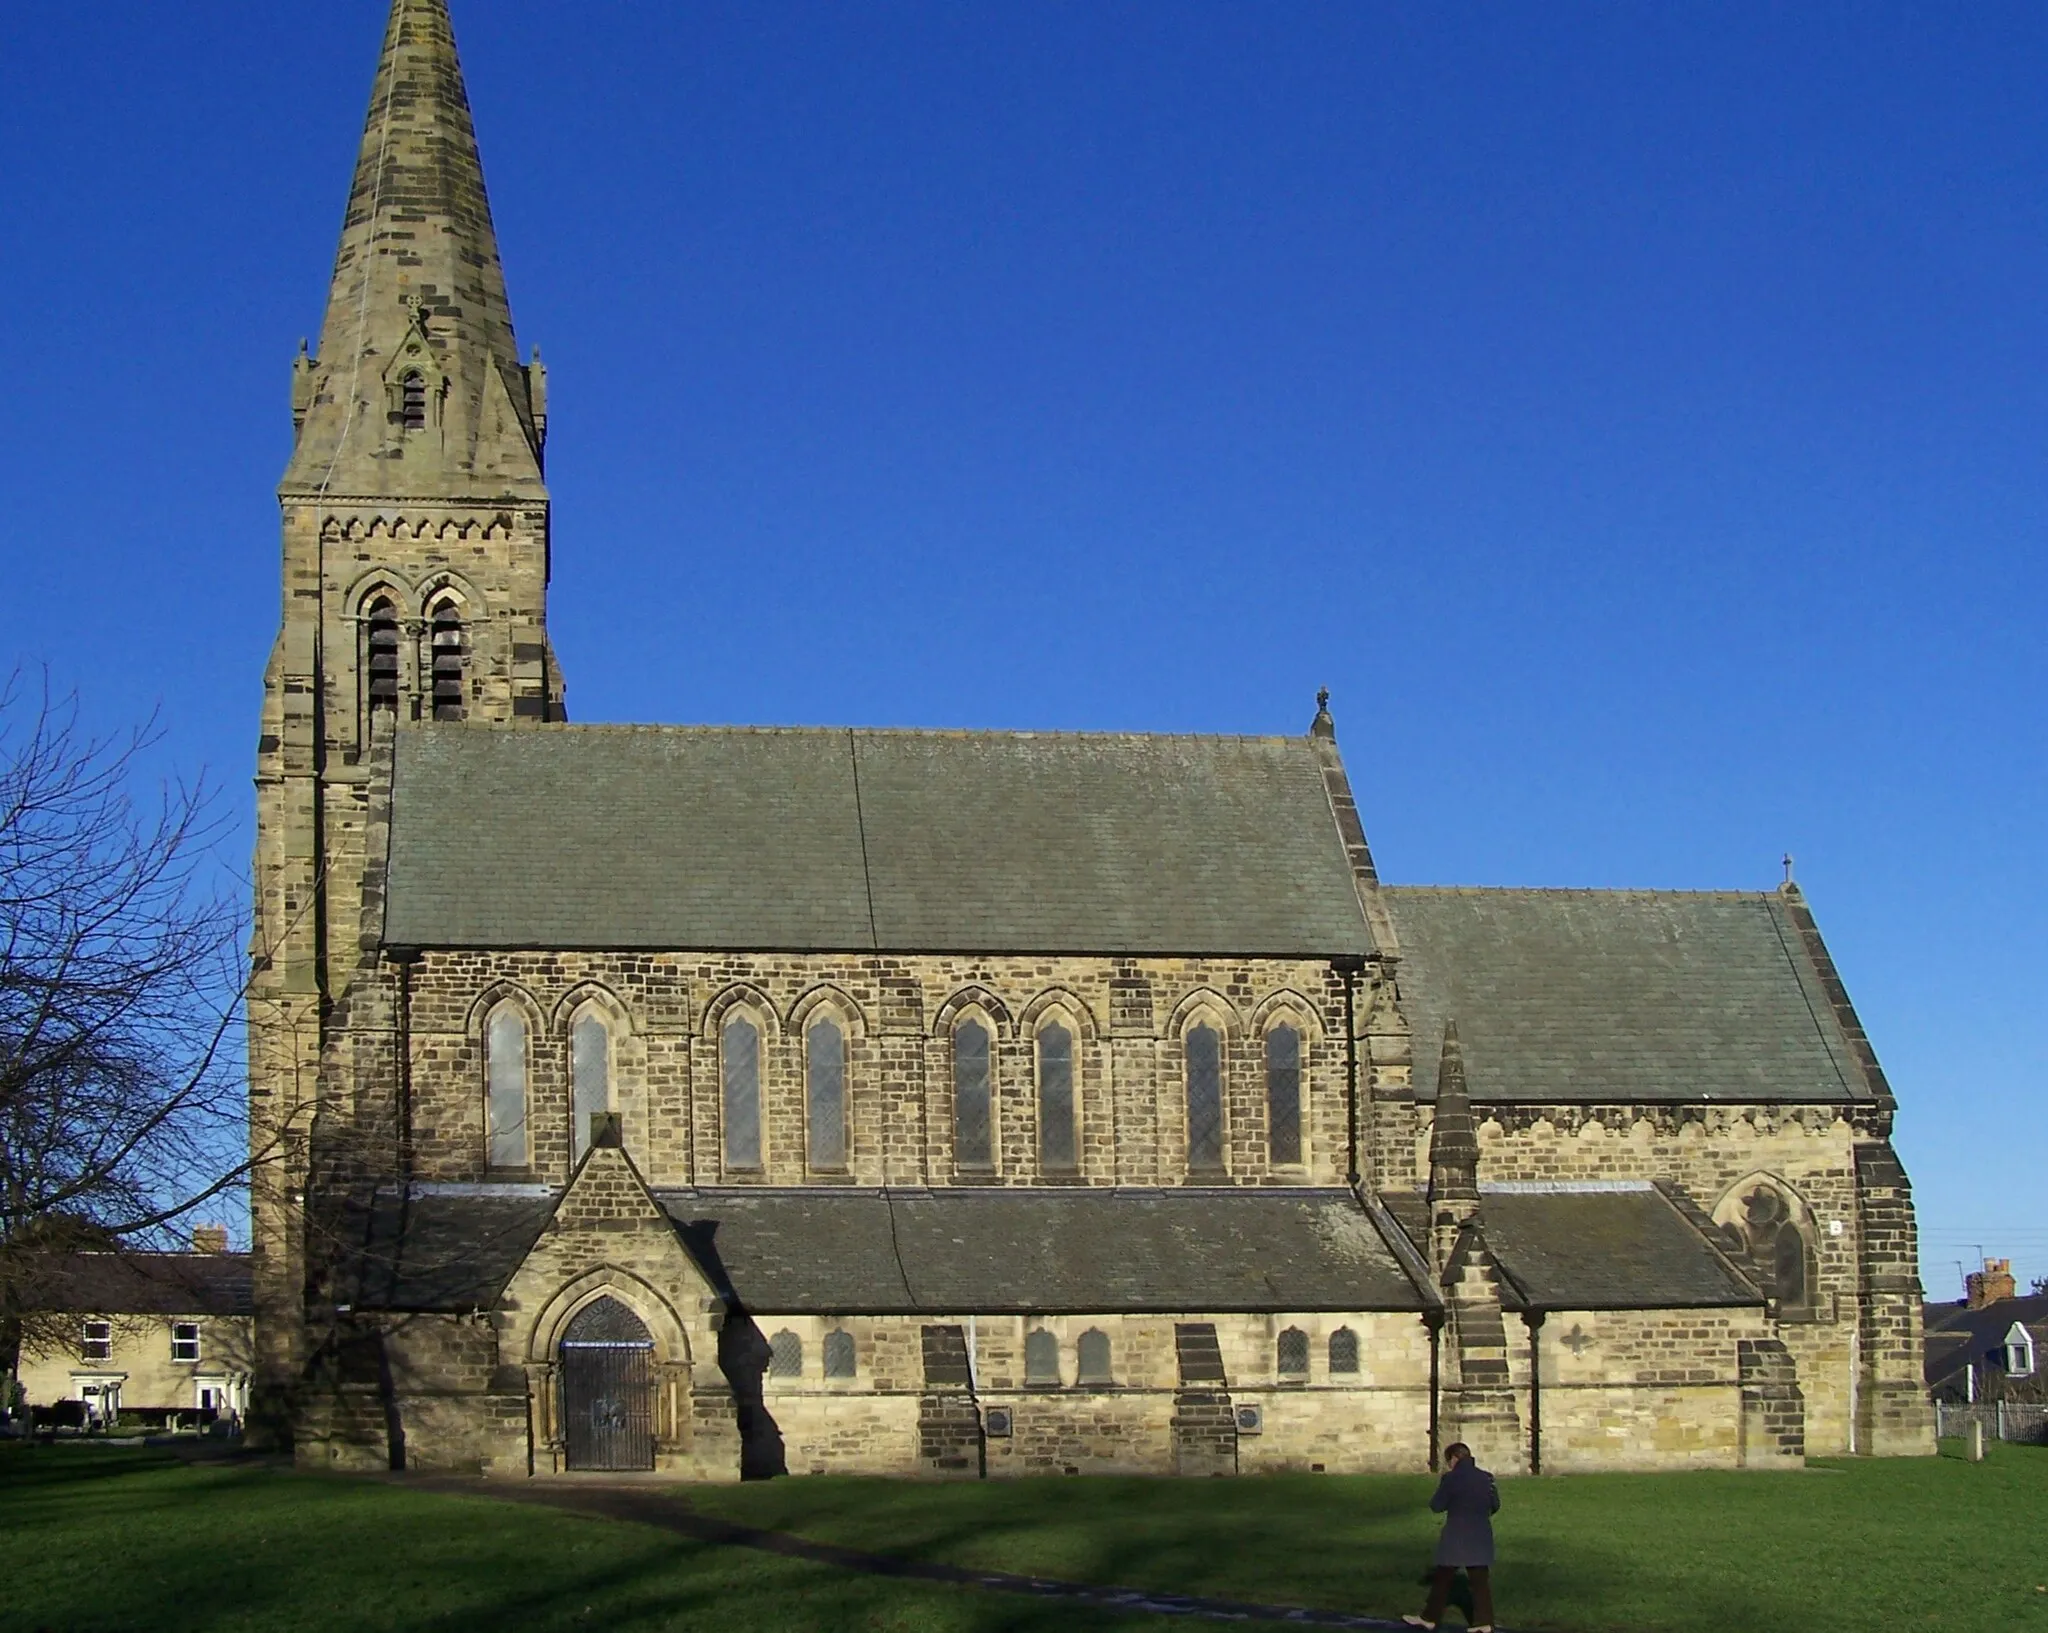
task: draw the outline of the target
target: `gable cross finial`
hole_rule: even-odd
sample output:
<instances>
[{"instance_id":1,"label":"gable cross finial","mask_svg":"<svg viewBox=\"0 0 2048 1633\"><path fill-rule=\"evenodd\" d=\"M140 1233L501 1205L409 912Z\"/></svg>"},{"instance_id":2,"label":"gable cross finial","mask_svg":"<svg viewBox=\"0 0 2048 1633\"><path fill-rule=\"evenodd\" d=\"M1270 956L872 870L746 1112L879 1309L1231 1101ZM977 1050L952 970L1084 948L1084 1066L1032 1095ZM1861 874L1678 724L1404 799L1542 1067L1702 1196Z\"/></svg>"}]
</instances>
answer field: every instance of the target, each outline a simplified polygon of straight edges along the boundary
<instances>
[{"instance_id":1,"label":"gable cross finial","mask_svg":"<svg viewBox=\"0 0 2048 1633\"><path fill-rule=\"evenodd\" d=\"M1793 869L1794 865L1794 856L1788 851L1782 857L1782 864L1784 872L1783 883L1789 887L1794 881Z\"/></svg>"}]
</instances>

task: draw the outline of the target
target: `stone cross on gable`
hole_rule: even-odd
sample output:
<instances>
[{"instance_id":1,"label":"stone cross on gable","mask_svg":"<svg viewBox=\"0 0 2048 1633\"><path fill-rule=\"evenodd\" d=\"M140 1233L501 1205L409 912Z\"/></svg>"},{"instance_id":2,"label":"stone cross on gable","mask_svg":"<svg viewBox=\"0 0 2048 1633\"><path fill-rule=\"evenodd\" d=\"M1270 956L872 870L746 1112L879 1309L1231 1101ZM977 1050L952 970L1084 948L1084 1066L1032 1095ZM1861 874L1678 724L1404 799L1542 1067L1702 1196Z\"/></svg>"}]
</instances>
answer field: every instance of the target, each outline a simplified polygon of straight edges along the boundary
<instances>
[{"instance_id":1,"label":"stone cross on gable","mask_svg":"<svg viewBox=\"0 0 2048 1633\"><path fill-rule=\"evenodd\" d=\"M1575 1357L1583 1356L1584 1352L1595 1344L1595 1340L1584 1332L1581 1325L1575 1322L1574 1326L1561 1340L1573 1353Z\"/></svg>"}]
</instances>

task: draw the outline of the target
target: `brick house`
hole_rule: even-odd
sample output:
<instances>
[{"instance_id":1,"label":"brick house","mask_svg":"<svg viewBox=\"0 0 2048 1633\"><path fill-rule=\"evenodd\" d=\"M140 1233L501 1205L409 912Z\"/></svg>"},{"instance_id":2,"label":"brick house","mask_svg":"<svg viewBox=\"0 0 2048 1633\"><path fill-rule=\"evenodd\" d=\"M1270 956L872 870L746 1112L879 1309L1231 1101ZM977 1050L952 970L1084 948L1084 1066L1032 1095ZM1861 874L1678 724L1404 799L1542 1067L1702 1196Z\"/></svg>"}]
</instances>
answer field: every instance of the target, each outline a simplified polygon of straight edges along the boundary
<instances>
[{"instance_id":1,"label":"brick house","mask_svg":"<svg viewBox=\"0 0 2048 1633\"><path fill-rule=\"evenodd\" d=\"M267 674L258 765L258 933L250 1028L259 1428L314 1464L478 1468L503 1475L642 1466L715 1480L751 1473L1424 1468L1456 1437L1497 1469L1781 1465L1819 1451L1929 1452L1911 1191L1889 1141L1894 1100L1800 893L1431 890L1380 880L1327 706L1298 737L572 727L549 637L545 373L519 351L443 0L394 0L317 352L293 368L294 453L280 488L285 612Z\"/></svg>"}]
</instances>

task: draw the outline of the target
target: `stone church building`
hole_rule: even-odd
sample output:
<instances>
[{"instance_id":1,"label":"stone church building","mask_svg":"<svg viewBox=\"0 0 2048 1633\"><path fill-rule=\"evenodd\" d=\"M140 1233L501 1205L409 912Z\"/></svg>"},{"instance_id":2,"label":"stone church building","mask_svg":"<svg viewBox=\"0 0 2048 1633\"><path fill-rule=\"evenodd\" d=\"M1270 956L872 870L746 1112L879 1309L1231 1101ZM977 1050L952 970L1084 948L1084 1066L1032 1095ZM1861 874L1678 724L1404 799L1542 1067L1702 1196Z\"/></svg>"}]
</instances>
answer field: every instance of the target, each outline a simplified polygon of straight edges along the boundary
<instances>
[{"instance_id":1,"label":"stone church building","mask_svg":"<svg viewBox=\"0 0 2048 1633\"><path fill-rule=\"evenodd\" d=\"M1930 1452L1911 1194L1889 1138L1895 1102L1800 893L1424 889L1380 880L1327 706L1295 737L571 726L549 630L546 375L519 353L445 0L394 0L316 353L293 367L294 452L280 488L284 605L261 717L251 1069L259 1428L318 1465L475 1468L502 1475L644 1467L704 1479L838 1470L917 1475L1422 1469L1459 1438L1497 1471L1790 1464L1809 1454Z\"/></svg>"}]
</instances>

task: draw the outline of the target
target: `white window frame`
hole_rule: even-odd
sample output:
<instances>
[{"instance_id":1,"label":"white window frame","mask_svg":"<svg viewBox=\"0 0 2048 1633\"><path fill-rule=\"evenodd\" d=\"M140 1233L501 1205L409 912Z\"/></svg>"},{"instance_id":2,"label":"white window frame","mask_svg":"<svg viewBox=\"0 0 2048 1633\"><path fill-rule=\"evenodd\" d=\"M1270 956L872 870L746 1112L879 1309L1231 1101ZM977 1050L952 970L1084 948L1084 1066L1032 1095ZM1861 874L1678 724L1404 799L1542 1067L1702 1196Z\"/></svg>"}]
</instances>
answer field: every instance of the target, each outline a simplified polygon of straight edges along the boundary
<instances>
[{"instance_id":1,"label":"white window frame","mask_svg":"<svg viewBox=\"0 0 2048 1633\"><path fill-rule=\"evenodd\" d=\"M86 1318L81 1323L80 1358L87 1361L107 1361L112 1359L113 1338L112 1321L105 1318Z\"/></svg>"},{"instance_id":2,"label":"white window frame","mask_svg":"<svg viewBox=\"0 0 2048 1633\"><path fill-rule=\"evenodd\" d=\"M197 1321L180 1321L174 1320L171 1325L171 1361L177 1364L197 1364L202 1358L202 1340L201 1323ZM180 1346L188 1342L190 1349L190 1354L180 1354ZM189 1339L180 1336L189 1331Z\"/></svg>"},{"instance_id":3,"label":"white window frame","mask_svg":"<svg viewBox=\"0 0 2048 1633\"><path fill-rule=\"evenodd\" d=\"M2005 1338L2003 1349L2004 1370L2009 1377L2027 1377L2033 1374L2036 1362L2035 1349L2032 1335L2022 1323L2014 1321Z\"/></svg>"}]
</instances>

